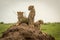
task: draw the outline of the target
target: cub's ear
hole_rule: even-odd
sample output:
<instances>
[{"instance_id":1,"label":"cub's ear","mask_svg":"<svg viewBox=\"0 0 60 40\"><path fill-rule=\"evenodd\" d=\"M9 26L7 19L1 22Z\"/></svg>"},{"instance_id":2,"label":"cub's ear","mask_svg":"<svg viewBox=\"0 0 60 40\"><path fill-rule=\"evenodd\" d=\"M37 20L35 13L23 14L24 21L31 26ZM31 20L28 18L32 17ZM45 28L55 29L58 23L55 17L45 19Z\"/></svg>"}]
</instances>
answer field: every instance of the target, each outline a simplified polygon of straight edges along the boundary
<instances>
[{"instance_id":1,"label":"cub's ear","mask_svg":"<svg viewBox=\"0 0 60 40\"><path fill-rule=\"evenodd\" d=\"M25 13L23 12L16 12L19 13Z\"/></svg>"},{"instance_id":2,"label":"cub's ear","mask_svg":"<svg viewBox=\"0 0 60 40\"><path fill-rule=\"evenodd\" d=\"M34 6L30 6L33 8L34 8Z\"/></svg>"},{"instance_id":3,"label":"cub's ear","mask_svg":"<svg viewBox=\"0 0 60 40\"><path fill-rule=\"evenodd\" d=\"M25 12L20 12L23 13Z\"/></svg>"},{"instance_id":4,"label":"cub's ear","mask_svg":"<svg viewBox=\"0 0 60 40\"><path fill-rule=\"evenodd\" d=\"M19 13L18 11L17 13Z\"/></svg>"},{"instance_id":5,"label":"cub's ear","mask_svg":"<svg viewBox=\"0 0 60 40\"><path fill-rule=\"evenodd\" d=\"M29 8L33 8L35 7L31 5L30 7L29 5Z\"/></svg>"}]
</instances>

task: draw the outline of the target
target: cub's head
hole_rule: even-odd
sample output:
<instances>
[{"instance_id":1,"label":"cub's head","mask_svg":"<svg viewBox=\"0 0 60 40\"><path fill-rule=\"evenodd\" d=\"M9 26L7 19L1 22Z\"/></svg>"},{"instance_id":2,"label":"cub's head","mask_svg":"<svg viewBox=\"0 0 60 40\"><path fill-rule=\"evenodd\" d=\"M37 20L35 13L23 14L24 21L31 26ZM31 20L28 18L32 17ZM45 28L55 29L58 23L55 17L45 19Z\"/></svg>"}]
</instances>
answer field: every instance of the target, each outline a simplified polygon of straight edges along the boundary
<instances>
[{"instance_id":1,"label":"cub's head","mask_svg":"<svg viewBox=\"0 0 60 40\"><path fill-rule=\"evenodd\" d=\"M28 10L30 10L34 9L34 6L32 5L31 4L28 8Z\"/></svg>"}]
</instances>

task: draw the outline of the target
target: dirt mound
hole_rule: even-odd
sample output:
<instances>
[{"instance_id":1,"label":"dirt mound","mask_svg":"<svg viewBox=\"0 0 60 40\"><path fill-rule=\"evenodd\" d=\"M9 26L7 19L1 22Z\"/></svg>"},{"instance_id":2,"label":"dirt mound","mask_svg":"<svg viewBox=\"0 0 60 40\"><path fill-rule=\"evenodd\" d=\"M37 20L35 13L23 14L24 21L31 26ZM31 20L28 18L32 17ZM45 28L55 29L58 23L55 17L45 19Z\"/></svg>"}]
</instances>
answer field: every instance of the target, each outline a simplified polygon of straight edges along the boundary
<instances>
[{"instance_id":1,"label":"dirt mound","mask_svg":"<svg viewBox=\"0 0 60 40\"><path fill-rule=\"evenodd\" d=\"M0 40L55 40L53 36L52 38L52 36L45 33L43 33L37 29L33 26L28 26L28 25L24 23L22 24L18 25L20 26L15 26L15 25L10 28L6 31L4 32Z\"/></svg>"}]
</instances>

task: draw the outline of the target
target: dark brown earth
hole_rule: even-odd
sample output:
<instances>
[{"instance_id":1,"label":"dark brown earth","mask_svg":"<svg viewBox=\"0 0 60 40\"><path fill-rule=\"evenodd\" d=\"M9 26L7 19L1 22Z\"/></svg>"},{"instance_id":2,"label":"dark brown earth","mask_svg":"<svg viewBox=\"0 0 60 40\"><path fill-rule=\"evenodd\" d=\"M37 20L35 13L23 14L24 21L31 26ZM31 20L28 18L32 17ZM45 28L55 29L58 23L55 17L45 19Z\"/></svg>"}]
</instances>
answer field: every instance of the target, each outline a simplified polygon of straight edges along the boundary
<instances>
[{"instance_id":1,"label":"dark brown earth","mask_svg":"<svg viewBox=\"0 0 60 40\"><path fill-rule=\"evenodd\" d=\"M18 26L14 25L6 31L5 31L0 39L1 40L55 40L53 36L52 38L52 36L45 33L42 33L39 29L34 27L35 26L28 26L27 24L23 23L19 25Z\"/></svg>"}]
</instances>

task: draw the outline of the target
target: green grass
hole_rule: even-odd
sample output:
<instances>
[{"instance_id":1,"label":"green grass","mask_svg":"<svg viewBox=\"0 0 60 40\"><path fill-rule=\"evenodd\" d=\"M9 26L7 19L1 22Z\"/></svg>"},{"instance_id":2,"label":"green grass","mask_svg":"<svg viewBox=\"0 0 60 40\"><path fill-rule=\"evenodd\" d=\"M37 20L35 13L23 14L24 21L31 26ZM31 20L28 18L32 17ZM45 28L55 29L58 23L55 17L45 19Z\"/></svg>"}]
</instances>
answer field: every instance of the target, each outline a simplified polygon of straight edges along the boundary
<instances>
[{"instance_id":1,"label":"green grass","mask_svg":"<svg viewBox=\"0 0 60 40\"><path fill-rule=\"evenodd\" d=\"M55 37L56 40L60 40L60 24L54 23L53 24L49 24L43 25L41 26L41 30L46 33L50 34L54 37ZM2 32L6 31L11 25L12 24L0 24L0 38L2 36Z\"/></svg>"},{"instance_id":2,"label":"green grass","mask_svg":"<svg viewBox=\"0 0 60 40\"><path fill-rule=\"evenodd\" d=\"M50 34L54 37L55 37L56 40L60 40L60 24L56 24L58 23L54 24L56 23L52 24L42 25L41 28L43 32Z\"/></svg>"},{"instance_id":3,"label":"green grass","mask_svg":"<svg viewBox=\"0 0 60 40\"><path fill-rule=\"evenodd\" d=\"M11 25L12 24L0 24L0 37L1 37L3 32L7 30Z\"/></svg>"}]
</instances>

